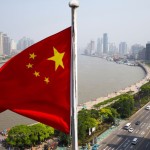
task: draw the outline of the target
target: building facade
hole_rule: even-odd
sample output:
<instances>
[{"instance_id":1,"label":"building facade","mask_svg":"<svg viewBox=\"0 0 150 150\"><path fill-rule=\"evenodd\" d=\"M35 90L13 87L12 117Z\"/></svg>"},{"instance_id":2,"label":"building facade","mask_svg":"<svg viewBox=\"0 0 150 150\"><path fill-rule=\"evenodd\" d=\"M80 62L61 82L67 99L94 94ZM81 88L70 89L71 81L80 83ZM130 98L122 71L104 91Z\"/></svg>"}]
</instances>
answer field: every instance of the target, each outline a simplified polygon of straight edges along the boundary
<instances>
[{"instance_id":1,"label":"building facade","mask_svg":"<svg viewBox=\"0 0 150 150\"><path fill-rule=\"evenodd\" d=\"M18 41L17 46L17 50L21 51L25 49L34 44L34 41L29 38L24 37Z\"/></svg>"},{"instance_id":2,"label":"building facade","mask_svg":"<svg viewBox=\"0 0 150 150\"><path fill-rule=\"evenodd\" d=\"M146 44L146 48L145 57L146 61L150 61L150 43L148 43Z\"/></svg>"},{"instance_id":3,"label":"building facade","mask_svg":"<svg viewBox=\"0 0 150 150\"><path fill-rule=\"evenodd\" d=\"M108 53L108 38L107 33L104 33L103 36L103 53L106 54Z\"/></svg>"},{"instance_id":4,"label":"building facade","mask_svg":"<svg viewBox=\"0 0 150 150\"><path fill-rule=\"evenodd\" d=\"M10 38L6 35L8 34L3 34L3 54L6 55L10 55Z\"/></svg>"},{"instance_id":5,"label":"building facade","mask_svg":"<svg viewBox=\"0 0 150 150\"><path fill-rule=\"evenodd\" d=\"M122 56L126 54L127 54L127 43L125 42L121 42L119 45L119 54Z\"/></svg>"},{"instance_id":6,"label":"building facade","mask_svg":"<svg viewBox=\"0 0 150 150\"><path fill-rule=\"evenodd\" d=\"M96 52L98 56L102 54L102 39L98 38L97 41L97 52Z\"/></svg>"}]
</instances>

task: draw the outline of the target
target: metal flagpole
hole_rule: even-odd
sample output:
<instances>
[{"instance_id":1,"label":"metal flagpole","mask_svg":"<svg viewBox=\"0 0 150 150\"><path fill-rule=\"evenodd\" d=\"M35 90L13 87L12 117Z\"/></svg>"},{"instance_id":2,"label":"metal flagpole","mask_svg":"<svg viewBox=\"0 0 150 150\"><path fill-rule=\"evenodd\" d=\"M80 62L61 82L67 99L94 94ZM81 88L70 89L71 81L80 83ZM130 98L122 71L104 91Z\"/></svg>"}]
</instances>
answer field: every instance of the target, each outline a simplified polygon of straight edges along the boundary
<instances>
[{"instance_id":1,"label":"metal flagpole","mask_svg":"<svg viewBox=\"0 0 150 150\"><path fill-rule=\"evenodd\" d=\"M77 31L76 8L79 7L79 4L77 0L73 0L69 2L69 6L71 7L72 17L72 23L71 40L71 106L72 104L71 109L72 112L71 117L71 126L72 142L72 150L78 150L78 134L77 129L78 131L77 124L77 106L78 100L77 83Z\"/></svg>"}]
</instances>

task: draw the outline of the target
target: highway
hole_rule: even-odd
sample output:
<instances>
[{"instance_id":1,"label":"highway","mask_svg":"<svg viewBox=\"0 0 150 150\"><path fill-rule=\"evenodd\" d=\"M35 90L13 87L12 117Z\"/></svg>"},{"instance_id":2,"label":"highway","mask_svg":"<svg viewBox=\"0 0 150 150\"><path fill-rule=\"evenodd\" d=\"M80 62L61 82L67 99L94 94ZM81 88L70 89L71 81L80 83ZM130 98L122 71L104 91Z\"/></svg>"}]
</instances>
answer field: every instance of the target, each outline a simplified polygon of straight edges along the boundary
<instances>
[{"instance_id":1,"label":"highway","mask_svg":"<svg viewBox=\"0 0 150 150\"><path fill-rule=\"evenodd\" d=\"M146 110L144 106L142 109L141 109L130 118L126 123L122 124L112 133L109 136L99 143L100 145L99 150L150 150L150 110ZM124 125L129 122L131 123L131 127L134 129L132 133L129 133L128 130L123 129ZM132 141L134 138L138 138L138 141L136 145L134 145L133 146ZM136 120L142 122L138 125L135 125ZM146 105L150 105L150 103Z\"/></svg>"}]
</instances>

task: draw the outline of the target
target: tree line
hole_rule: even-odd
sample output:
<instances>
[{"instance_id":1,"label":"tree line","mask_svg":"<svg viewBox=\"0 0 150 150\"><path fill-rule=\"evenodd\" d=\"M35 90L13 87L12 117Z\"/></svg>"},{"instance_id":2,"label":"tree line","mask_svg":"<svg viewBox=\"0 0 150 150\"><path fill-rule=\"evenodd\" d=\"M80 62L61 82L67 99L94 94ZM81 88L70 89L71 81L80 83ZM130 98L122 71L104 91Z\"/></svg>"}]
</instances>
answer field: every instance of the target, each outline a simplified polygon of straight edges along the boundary
<instances>
[{"instance_id":1,"label":"tree line","mask_svg":"<svg viewBox=\"0 0 150 150\"><path fill-rule=\"evenodd\" d=\"M135 94L128 93L115 97L113 100L118 100L106 107L102 108L98 107L102 104L98 104L93 107L93 109L89 110L88 110L84 108L78 112L78 133L79 145L84 145L85 143L89 143L93 138L99 135L106 130L111 126L116 124L116 119L125 119L131 116L137 110L148 102L149 102L150 90L150 82L148 82L140 88L139 92ZM53 129L53 128L40 123L32 126L22 125L16 126L10 129L7 136L6 141L7 146L15 147L19 147L21 149L25 147L31 147L37 145L46 140L53 137L59 137L59 144L63 146L65 146L69 145L71 141L71 137L70 136L58 131ZM89 130L93 128L97 129L90 135L89 134ZM107 101L112 101L112 98L111 100Z\"/></svg>"}]
</instances>

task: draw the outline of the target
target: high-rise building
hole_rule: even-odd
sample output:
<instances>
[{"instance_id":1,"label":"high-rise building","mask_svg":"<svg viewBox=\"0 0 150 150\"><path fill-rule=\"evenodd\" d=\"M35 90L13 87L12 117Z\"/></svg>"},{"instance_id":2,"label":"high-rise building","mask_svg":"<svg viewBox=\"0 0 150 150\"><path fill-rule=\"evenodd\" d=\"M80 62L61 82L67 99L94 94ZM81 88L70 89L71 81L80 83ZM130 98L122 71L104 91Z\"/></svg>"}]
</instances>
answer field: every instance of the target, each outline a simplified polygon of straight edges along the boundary
<instances>
[{"instance_id":1,"label":"high-rise building","mask_svg":"<svg viewBox=\"0 0 150 150\"><path fill-rule=\"evenodd\" d=\"M145 47L139 44L135 44L131 46L131 50L132 54L137 54L138 52L144 48Z\"/></svg>"},{"instance_id":2,"label":"high-rise building","mask_svg":"<svg viewBox=\"0 0 150 150\"><path fill-rule=\"evenodd\" d=\"M115 44L116 43L109 43L109 54L113 54L117 52L117 48Z\"/></svg>"},{"instance_id":3,"label":"high-rise building","mask_svg":"<svg viewBox=\"0 0 150 150\"><path fill-rule=\"evenodd\" d=\"M127 43L125 42L121 42L119 45L119 54L123 56L123 55L127 54Z\"/></svg>"},{"instance_id":4,"label":"high-rise building","mask_svg":"<svg viewBox=\"0 0 150 150\"><path fill-rule=\"evenodd\" d=\"M6 35L8 34L3 34L3 54L6 55L10 55L10 38Z\"/></svg>"},{"instance_id":5,"label":"high-rise building","mask_svg":"<svg viewBox=\"0 0 150 150\"><path fill-rule=\"evenodd\" d=\"M10 48L11 52L16 50L16 42L12 39L11 38L10 44Z\"/></svg>"},{"instance_id":6,"label":"high-rise building","mask_svg":"<svg viewBox=\"0 0 150 150\"><path fill-rule=\"evenodd\" d=\"M95 52L95 43L92 39L90 44L91 46L91 54L94 54Z\"/></svg>"},{"instance_id":7,"label":"high-rise building","mask_svg":"<svg viewBox=\"0 0 150 150\"><path fill-rule=\"evenodd\" d=\"M106 54L108 53L108 38L107 33L104 33L103 36L103 53Z\"/></svg>"},{"instance_id":8,"label":"high-rise building","mask_svg":"<svg viewBox=\"0 0 150 150\"><path fill-rule=\"evenodd\" d=\"M89 55L91 55L95 53L95 42L91 40L89 44L88 42L88 44L85 50L84 49L84 54Z\"/></svg>"},{"instance_id":9,"label":"high-rise building","mask_svg":"<svg viewBox=\"0 0 150 150\"><path fill-rule=\"evenodd\" d=\"M24 37L18 41L17 46L17 50L21 51L25 49L34 44L34 41L29 38Z\"/></svg>"},{"instance_id":10,"label":"high-rise building","mask_svg":"<svg viewBox=\"0 0 150 150\"><path fill-rule=\"evenodd\" d=\"M0 32L0 55L3 55L3 34L4 33Z\"/></svg>"},{"instance_id":11,"label":"high-rise building","mask_svg":"<svg viewBox=\"0 0 150 150\"><path fill-rule=\"evenodd\" d=\"M146 61L150 61L150 43L147 43L146 46L146 52L145 53Z\"/></svg>"},{"instance_id":12,"label":"high-rise building","mask_svg":"<svg viewBox=\"0 0 150 150\"><path fill-rule=\"evenodd\" d=\"M131 53L134 59L137 59L139 54L139 52L142 52L140 51L144 49L144 46L143 46L139 44L135 44L131 46Z\"/></svg>"},{"instance_id":13,"label":"high-rise building","mask_svg":"<svg viewBox=\"0 0 150 150\"><path fill-rule=\"evenodd\" d=\"M146 54L145 56L146 52L146 48L144 48L138 52L138 59L143 60L147 59L146 58Z\"/></svg>"},{"instance_id":14,"label":"high-rise building","mask_svg":"<svg viewBox=\"0 0 150 150\"><path fill-rule=\"evenodd\" d=\"M102 52L102 39L98 38L97 41L97 55L100 55Z\"/></svg>"}]
</instances>

